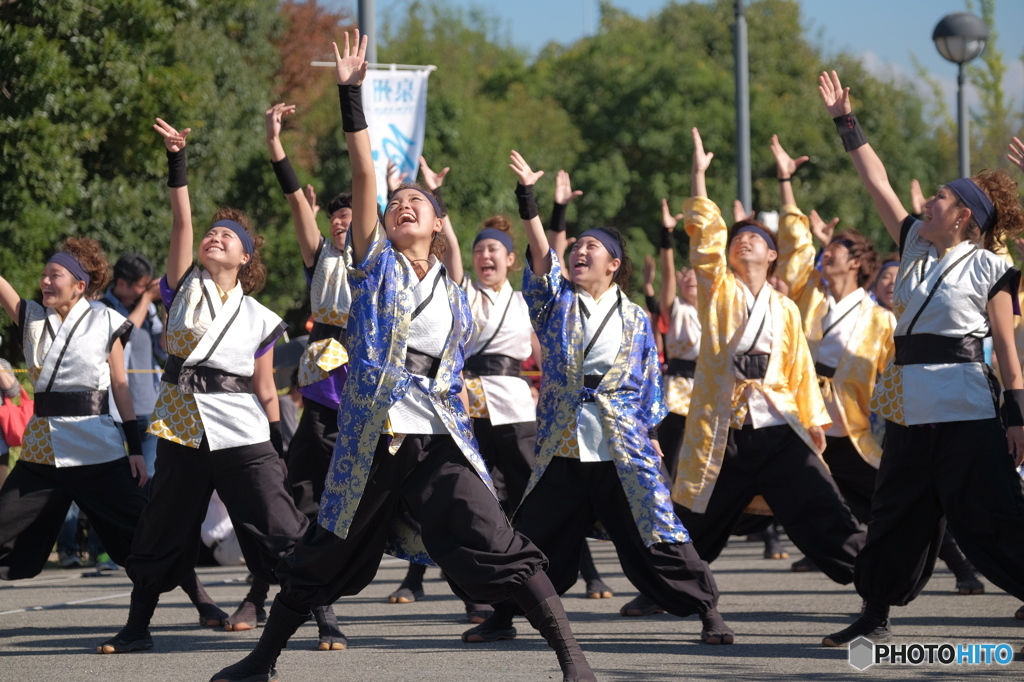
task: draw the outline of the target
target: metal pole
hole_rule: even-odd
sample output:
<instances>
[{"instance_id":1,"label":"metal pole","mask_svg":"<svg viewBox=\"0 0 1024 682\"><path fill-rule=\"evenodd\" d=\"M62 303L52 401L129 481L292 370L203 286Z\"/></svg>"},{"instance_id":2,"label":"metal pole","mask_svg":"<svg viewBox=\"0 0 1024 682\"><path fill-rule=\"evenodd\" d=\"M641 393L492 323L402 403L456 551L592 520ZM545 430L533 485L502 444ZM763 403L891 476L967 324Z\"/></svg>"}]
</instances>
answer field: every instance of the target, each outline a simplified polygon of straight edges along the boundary
<instances>
[{"instance_id":1,"label":"metal pole","mask_svg":"<svg viewBox=\"0 0 1024 682\"><path fill-rule=\"evenodd\" d=\"M747 211L752 210L751 172L749 88L747 32L743 0L735 0L734 59L735 63L737 172L737 183L738 197Z\"/></svg>"},{"instance_id":2,"label":"metal pole","mask_svg":"<svg viewBox=\"0 0 1024 682\"><path fill-rule=\"evenodd\" d=\"M967 108L965 88L965 71L964 64L960 63L958 67L958 115L959 137L959 169L960 177L970 177L969 121Z\"/></svg>"},{"instance_id":3,"label":"metal pole","mask_svg":"<svg viewBox=\"0 0 1024 682\"><path fill-rule=\"evenodd\" d=\"M375 12L375 0L358 0L358 23L361 34L369 36L367 48L366 58L369 63L377 63L377 50Z\"/></svg>"}]
</instances>

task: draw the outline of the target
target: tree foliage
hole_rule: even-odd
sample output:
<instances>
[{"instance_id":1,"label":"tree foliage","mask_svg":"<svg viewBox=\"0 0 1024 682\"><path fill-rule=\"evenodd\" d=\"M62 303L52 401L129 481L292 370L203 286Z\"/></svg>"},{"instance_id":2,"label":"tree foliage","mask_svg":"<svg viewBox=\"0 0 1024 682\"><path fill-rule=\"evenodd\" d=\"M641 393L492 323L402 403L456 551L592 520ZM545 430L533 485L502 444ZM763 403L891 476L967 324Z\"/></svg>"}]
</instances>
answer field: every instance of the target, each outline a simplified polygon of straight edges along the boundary
<instances>
[{"instance_id":1,"label":"tree foliage","mask_svg":"<svg viewBox=\"0 0 1024 682\"><path fill-rule=\"evenodd\" d=\"M264 142L263 111L276 100L300 105L283 138L301 180L314 183L323 203L351 182L331 69L310 69L310 60L331 58L330 44L353 21L312 1L231 0L21 0L0 5L0 269L24 296L33 296L41 263L60 237L85 233L102 241L112 258L125 250L138 250L162 263L170 224L163 148L150 126L155 115L194 131L190 137L190 185L197 230L218 205L233 205L248 211L265 237L270 276L260 299L299 326L307 296L287 207L271 171ZM547 175L538 186L542 217L548 216L555 170L565 168L584 195L569 209L571 227L612 226L625 231L634 261L651 252L663 195L676 207L689 195L690 128L700 127L707 149L716 153L709 177L709 193L728 214L736 194L732 0L672 3L645 20L605 2L598 33L567 45L552 44L533 57L509 44L501 25L482 11L457 9L439 0L412 1L385 23L379 37L380 62L436 64L429 82L426 157L434 167L452 166L443 192L465 251L483 219L495 213L516 214L508 155L515 148ZM768 142L775 132L789 152L812 156L793 183L801 208L841 217L841 226L857 227L889 247L888 239L820 103L815 85L818 72L836 67L853 93L858 116L898 192L907 199L911 178L933 187L956 173L955 141L937 103L905 82L872 76L852 54L826 55L805 36L796 0L758 0L748 3L751 114L755 209L776 209L778 189ZM969 74L982 93L975 153L1000 159L1005 136L1021 123L1018 108L1002 91L1003 61L993 37L985 57ZM992 27L994 0L979 0L982 14Z\"/></svg>"}]
</instances>

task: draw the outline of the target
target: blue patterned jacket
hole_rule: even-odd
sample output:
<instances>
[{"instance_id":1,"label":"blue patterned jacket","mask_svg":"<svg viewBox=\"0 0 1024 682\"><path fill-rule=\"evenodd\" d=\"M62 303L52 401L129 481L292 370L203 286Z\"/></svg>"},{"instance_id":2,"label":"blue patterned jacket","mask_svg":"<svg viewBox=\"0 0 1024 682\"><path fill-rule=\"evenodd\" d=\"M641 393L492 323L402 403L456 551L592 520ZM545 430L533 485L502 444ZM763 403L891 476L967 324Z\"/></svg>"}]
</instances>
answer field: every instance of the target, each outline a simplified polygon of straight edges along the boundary
<instances>
[{"instance_id":1,"label":"blue patterned jacket","mask_svg":"<svg viewBox=\"0 0 1024 682\"><path fill-rule=\"evenodd\" d=\"M339 431L320 506L318 523L344 539L347 535L366 485L375 451L390 409L410 388L412 375L404 368L413 306L411 291L419 280L409 260L392 248L379 223L364 261L348 269L352 296L348 332L349 372L338 415ZM473 331L470 310L463 290L446 276L444 281L453 316L453 324L429 398L434 407L468 462L494 492L490 477L480 455L467 413L459 395L462 388L461 374L464 362L464 349ZM414 520L399 517L394 520L385 551L394 556L421 563L430 563Z\"/></svg>"},{"instance_id":2,"label":"blue patterned jacket","mask_svg":"<svg viewBox=\"0 0 1024 682\"><path fill-rule=\"evenodd\" d=\"M583 330L575 285L562 276L560 263L552 250L550 273L536 276L528 261L524 275L523 294L530 308L531 319L543 350L543 377L538 408L538 431L536 464L526 491L528 497L561 445L565 433L575 433L579 411L585 397L593 396L620 481L628 499L635 523L647 546L659 543L682 543L690 541L688 533L674 513L669 491L660 470L660 460L647 434L668 413L663 398L659 358L647 314L637 305L625 299L622 310L623 328L621 345L612 367L593 391L582 386ZM594 537L604 537L603 530L595 527Z\"/></svg>"}]
</instances>

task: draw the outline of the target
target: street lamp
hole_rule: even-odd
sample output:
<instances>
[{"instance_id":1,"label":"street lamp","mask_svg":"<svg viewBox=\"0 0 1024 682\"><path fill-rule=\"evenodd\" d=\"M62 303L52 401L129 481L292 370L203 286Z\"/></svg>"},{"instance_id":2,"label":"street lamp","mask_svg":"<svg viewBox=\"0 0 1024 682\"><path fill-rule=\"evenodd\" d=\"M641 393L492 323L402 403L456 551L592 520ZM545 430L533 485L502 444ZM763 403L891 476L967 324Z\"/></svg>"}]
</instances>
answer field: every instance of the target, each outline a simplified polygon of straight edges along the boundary
<instances>
[{"instance_id":1,"label":"street lamp","mask_svg":"<svg viewBox=\"0 0 1024 682\"><path fill-rule=\"evenodd\" d=\"M978 56L984 49L988 36L988 29L982 19L972 14L960 12L947 15L936 25L932 37L941 56L958 65L958 97L959 157L960 177L970 177L969 147L969 122L964 88L965 84L965 74L964 65Z\"/></svg>"}]
</instances>

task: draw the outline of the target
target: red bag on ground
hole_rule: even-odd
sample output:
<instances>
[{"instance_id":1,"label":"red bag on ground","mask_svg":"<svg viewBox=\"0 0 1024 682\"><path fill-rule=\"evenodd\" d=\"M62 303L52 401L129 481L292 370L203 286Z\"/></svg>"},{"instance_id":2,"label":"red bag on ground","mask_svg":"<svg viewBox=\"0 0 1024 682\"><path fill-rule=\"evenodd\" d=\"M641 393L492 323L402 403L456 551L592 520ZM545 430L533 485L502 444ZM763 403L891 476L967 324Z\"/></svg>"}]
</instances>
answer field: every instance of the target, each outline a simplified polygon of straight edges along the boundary
<instances>
[{"instance_id":1,"label":"red bag on ground","mask_svg":"<svg viewBox=\"0 0 1024 682\"><path fill-rule=\"evenodd\" d=\"M16 404L11 399L4 397L3 403L0 407L0 431L9 447L17 447L22 445L23 436L28 423L34 413L34 402L23 387L21 387L20 398L20 405Z\"/></svg>"}]
</instances>

